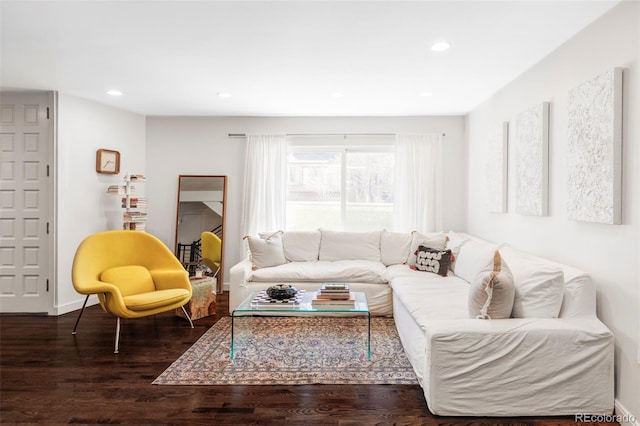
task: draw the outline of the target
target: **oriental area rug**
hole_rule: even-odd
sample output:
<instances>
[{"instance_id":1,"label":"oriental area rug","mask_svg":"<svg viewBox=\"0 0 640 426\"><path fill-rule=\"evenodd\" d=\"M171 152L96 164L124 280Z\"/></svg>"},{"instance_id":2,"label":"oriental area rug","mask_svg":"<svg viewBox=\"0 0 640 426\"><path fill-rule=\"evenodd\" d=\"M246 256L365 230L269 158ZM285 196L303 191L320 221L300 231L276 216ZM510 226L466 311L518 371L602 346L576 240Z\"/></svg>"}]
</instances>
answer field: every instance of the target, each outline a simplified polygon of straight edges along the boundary
<instances>
[{"instance_id":1,"label":"oriental area rug","mask_svg":"<svg viewBox=\"0 0 640 426\"><path fill-rule=\"evenodd\" d=\"M235 319L234 336L235 359L230 360L231 330L231 318L227 317L221 319L213 326L188 350L152 383L158 385L277 385L334 384L419 384L400 342L393 319L375 317L371 318L371 360L367 360L367 319L360 317L285 317L240 317Z\"/></svg>"}]
</instances>

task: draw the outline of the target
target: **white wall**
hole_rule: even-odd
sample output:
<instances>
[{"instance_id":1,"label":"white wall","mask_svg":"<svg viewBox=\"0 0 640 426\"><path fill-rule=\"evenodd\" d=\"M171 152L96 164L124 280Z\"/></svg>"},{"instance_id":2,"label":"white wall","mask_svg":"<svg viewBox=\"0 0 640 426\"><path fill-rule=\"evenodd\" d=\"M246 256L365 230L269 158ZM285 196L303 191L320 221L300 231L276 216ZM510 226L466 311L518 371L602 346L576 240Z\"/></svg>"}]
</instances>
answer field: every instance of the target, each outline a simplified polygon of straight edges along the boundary
<instances>
[{"instance_id":1,"label":"white wall","mask_svg":"<svg viewBox=\"0 0 640 426\"><path fill-rule=\"evenodd\" d=\"M76 248L84 238L96 232L112 229L121 229L122 210L120 206L120 197L106 194L106 188L112 184L118 184L128 171L139 173L145 173L145 117L61 93L58 97L58 128L56 176L57 180L57 201L56 205L57 223L56 295L54 309L60 314L79 309L85 296L79 294L74 290L71 280L71 267ZM99 174L95 171L96 151L100 148L118 150L121 155L121 175L109 175ZM145 184L140 184L142 191Z\"/></svg>"},{"instance_id":2,"label":"white wall","mask_svg":"<svg viewBox=\"0 0 640 426\"><path fill-rule=\"evenodd\" d=\"M146 230L155 234L170 247L174 248L178 174L228 175L225 248L225 280L228 281L230 267L241 260L241 209L244 169L245 140L241 138L229 138L228 133L302 133L309 134L332 133L446 133L444 140L444 171L445 175L444 216L444 229L462 229L465 223L466 185L466 173L459 165L465 163L464 121L463 117L353 117L331 118L253 117L147 117L147 193L149 200L149 216Z\"/></svg>"},{"instance_id":3,"label":"white wall","mask_svg":"<svg viewBox=\"0 0 640 426\"><path fill-rule=\"evenodd\" d=\"M619 5L481 105L468 116L469 173L468 186L468 232L493 241L506 241L518 248L577 267L591 273L598 287L598 315L616 335L616 399L640 420L640 367L638 357L639 346L640 274L638 267L640 228L640 175L639 171L640 109L639 29L640 3L628 0ZM624 67L623 162L623 224L618 226L574 222L567 219L567 110L568 90L612 67ZM550 139L549 156L550 208L548 217L528 217L515 214L514 153L513 144L509 150L508 214L487 214L484 203L485 193L485 152L490 131L504 121L515 124L514 115L542 101L550 102ZM515 139L512 125L509 134L510 142Z\"/></svg>"}]
</instances>

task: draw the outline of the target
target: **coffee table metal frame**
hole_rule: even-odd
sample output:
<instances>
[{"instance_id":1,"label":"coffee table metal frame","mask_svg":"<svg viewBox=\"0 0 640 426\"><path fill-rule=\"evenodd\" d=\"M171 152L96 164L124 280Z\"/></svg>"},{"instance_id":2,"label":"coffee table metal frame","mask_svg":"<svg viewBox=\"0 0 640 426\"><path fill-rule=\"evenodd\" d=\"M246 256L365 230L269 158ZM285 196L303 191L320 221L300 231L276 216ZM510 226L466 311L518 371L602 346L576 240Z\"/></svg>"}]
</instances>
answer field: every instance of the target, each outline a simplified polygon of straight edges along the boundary
<instances>
[{"instance_id":1,"label":"coffee table metal frame","mask_svg":"<svg viewBox=\"0 0 640 426\"><path fill-rule=\"evenodd\" d=\"M307 291L302 297L300 304L295 306L287 307L258 306L252 305L252 300L259 292L253 292L235 309L231 313L231 319L232 323L231 334L230 356L232 360L235 358L235 319L238 317L243 317L256 315L281 316L287 315L308 316L327 314L352 314L356 315L361 314L367 316L367 359L371 360L371 317L365 292L352 292L355 297L355 301L354 305L338 305L322 306L312 305L312 300L315 292L311 291Z\"/></svg>"}]
</instances>

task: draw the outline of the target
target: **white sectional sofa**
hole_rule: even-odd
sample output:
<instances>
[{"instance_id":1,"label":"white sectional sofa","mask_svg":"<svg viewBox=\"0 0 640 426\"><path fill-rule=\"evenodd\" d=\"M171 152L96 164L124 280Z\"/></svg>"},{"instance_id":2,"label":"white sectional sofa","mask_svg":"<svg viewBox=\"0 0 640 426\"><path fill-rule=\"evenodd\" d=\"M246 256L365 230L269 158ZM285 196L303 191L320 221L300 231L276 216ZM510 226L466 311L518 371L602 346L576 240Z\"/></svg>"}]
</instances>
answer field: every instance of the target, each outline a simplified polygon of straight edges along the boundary
<instances>
[{"instance_id":1,"label":"white sectional sofa","mask_svg":"<svg viewBox=\"0 0 640 426\"><path fill-rule=\"evenodd\" d=\"M230 310L234 309L250 292L265 289L273 284L287 282L301 289L316 290L321 283L328 281L350 282L353 290L366 292L373 315L393 315L402 344L423 389L430 412L437 415L492 416L523 416L589 414L612 414L614 401L614 337L596 315L595 287L589 275L576 269L524 253L506 244L496 244L461 233L408 234L387 232L351 233L320 230L315 232L298 232L270 233L250 239L252 257L232 267L230 283ZM494 281L493 300L485 295L485 299L493 303L506 294L511 314L502 319L478 319L470 300L479 290L477 286L482 277L497 277L486 268L495 265L496 250L502 263L501 279L512 280L511 291L501 292L499 278ZM447 276L411 269L409 265L415 263L415 251L420 245L451 250L455 256Z\"/></svg>"}]
</instances>

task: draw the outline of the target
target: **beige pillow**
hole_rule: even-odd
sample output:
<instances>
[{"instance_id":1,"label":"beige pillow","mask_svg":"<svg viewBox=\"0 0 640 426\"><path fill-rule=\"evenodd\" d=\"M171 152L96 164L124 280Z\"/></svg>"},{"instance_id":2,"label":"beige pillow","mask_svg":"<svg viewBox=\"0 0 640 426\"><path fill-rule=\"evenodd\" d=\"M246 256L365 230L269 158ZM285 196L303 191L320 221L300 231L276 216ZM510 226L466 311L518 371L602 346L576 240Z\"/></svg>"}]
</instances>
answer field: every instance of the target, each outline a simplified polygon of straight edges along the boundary
<instances>
[{"instance_id":1,"label":"beige pillow","mask_svg":"<svg viewBox=\"0 0 640 426\"><path fill-rule=\"evenodd\" d=\"M476 276L471 284L468 301L469 314L471 318L484 319L502 319L510 317L513 307L515 292L514 280L511 271L501 257L499 251L496 250L492 261L480 272Z\"/></svg>"},{"instance_id":2,"label":"beige pillow","mask_svg":"<svg viewBox=\"0 0 640 426\"><path fill-rule=\"evenodd\" d=\"M413 230L411 243L407 263L409 266L416 266L417 252L420 245L421 245L438 250L446 250L446 241L447 236L443 232L439 232L423 234Z\"/></svg>"},{"instance_id":3,"label":"beige pillow","mask_svg":"<svg viewBox=\"0 0 640 426\"><path fill-rule=\"evenodd\" d=\"M281 234L281 232L277 232L264 239L258 237L246 236L251 254L251 259L253 263L253 270L257 269L282 265L286 262Z\"/></svg>"}]
</instances>

